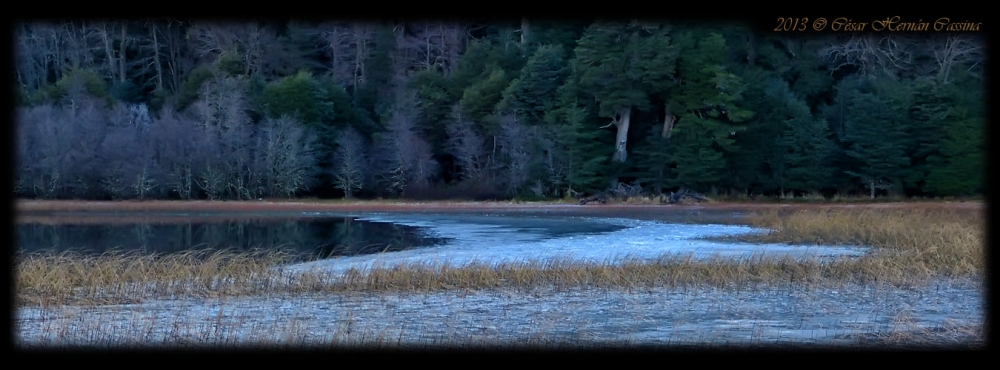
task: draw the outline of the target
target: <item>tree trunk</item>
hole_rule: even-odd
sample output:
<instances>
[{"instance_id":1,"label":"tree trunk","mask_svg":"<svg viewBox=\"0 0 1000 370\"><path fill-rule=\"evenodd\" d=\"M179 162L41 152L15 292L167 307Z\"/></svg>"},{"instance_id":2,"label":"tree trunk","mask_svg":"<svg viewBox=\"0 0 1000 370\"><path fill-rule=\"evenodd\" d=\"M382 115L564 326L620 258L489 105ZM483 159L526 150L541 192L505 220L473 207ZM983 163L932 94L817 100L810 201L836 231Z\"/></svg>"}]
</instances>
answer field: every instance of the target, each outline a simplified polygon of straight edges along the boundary
<instances>
[{"instance_id":1,"label":"tree trunk","mask_svg":"<svg viewBox=\"0 0 1000 370\"><path fill-rule=\"evenodd\" d=\"M432 69L432 61L431 54L432 56L431 45L432 47L431 41L431 37L429 36L425 38L425 59L426 69L424 69L428 71ZM429 27L425 26L425 30Z\"/></svg>"},{"instance_id":2,"label":"tree trunk","mask_svg":"<svg viewBox=\"0 0 1000 370\"><path fill-rule=\"evenodd\" d=\"M175 35L177 34L171 29L172 24L168 23L166 30L166 39L168 52L167 61L167 66L171 77L170 81L171 83L170 90L172 93L176 93L181 85L180 70L178 63L179 63L179 53Z\"/></svg>"},{"instance_id":3,"label":"tree trunk","mask_svg":"<svg viewBox=\"0 0 1000 370\"><path fill-rule=\"evenodd\" d=\"M664 118L665 118L664 123L661 134L661 138L670 139L672 130L673 129L676 118L671 112L667 111Z\"/></svg>"},{"instance_id":4,"label":"tree trunk","mask_svg":"<svg viewBox=\"0 0 1000 370\"><path fill-rule=\"evenodd\" d=\"M625 162L627 158L627 149L626 147L630 122L631 106L623 109L616 114L616 118L614 122L617 127L617 135L615 145L615 152L613 160L619 162Z\"/></svg>"},{"instance_id":5,"label":"tree trunk","mask_svg":"<svg viewBox=\"0 0 1000 370\"><path fill-rule=\"evenodd\" d=\"M160 52L157 34L157 27L155 24L150 27L151 29L153 43L154 53L153 57L154 59L154 64L156 71L156 89L163 89L163 70L160 61Z\"/></svg>"},{"instance_id":6,"label":"tree trunk","mask_svg":"<svg viewBox=\"0 0 1000 370\"><path fill-rule=\"evenodd\" d=\"M662 185L664 176L664 172L662 166L658 169L657 176L657 181L654 187L654 190L656 194L661 194L662 192Z\"/></svg>"},{"instance_id":7,"label":"tree trunk","mask_svg":"<svg viewBox=\"0 0 1000 370\"><path fill-rule=\"evenodd\" d=\"M875 199L875 188L876 188L874 179L870 180L869 181L870 195L870 199Z\"/></svg>"},{"instance_id":8,"label":"tree trunk","mask_svg":"<svg viewBox=\"0 0 1000 370\"><path fill-rule=\"evenodd\" d=\"M112 80L115 80L115 64L116 64L110 38L108 34L107 25L108 24L104 23L101 29L101 37L103 41L105 49L106 59L107 57L108 72Z\"/></svg>"},{"instance_id":9,"label":"tree trunk","mask_svg":"<svg viewBox=\"0 0 1000 370\"><path fill-rule=\"evenodd\" d=\"M522 18L521 21L521 31L520 44L523 46L528 40L529 35L530 31L530 26L529 22L527 18Z\"/></svg>"},{"instance_id":10,"label":"tree trunk","mask_svg":"<svg viewBox=\"0 0 1000 370\"><path fill-rule=\"evenodd\" d=\"M119 82L125 82L126 78L126 34L127 28L125 22L122 22L121 27L121 37L120 41L118 62L119 66Z\"/></svg>"}]
</instances>

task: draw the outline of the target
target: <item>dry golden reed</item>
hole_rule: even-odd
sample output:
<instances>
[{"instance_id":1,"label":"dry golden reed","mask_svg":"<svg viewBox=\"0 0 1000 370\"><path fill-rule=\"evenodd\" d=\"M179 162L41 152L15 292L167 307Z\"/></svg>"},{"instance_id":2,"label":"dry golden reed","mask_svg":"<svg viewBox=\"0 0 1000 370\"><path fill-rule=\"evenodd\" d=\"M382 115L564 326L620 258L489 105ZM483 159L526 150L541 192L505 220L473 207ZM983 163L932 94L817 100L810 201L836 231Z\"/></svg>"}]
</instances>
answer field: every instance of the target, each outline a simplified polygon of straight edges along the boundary
<instances>
[{"instance_id":1,"label":"dry golden reed","mask_svg":"<svg viewBox=\"0 0 1000 370\"><path fill-rule=\"evenodd\" d=\"M777 211L757 212L747 219L752 225L771 229L771 233L740 236L744 241L793 243L797 244L860 245L874 247L873 253L858 262L857 267L890 279L899 275L922 276L928 275L957 276L983 275L986 267L985 218L981 211L970 210L886 209L818 209L814 210L802 210L784 215Z\"/></svg>"},{"instance_id":2,"label":"dry golden reed","mask_svg":"<svg viewBox=\"0 0 1000 370\"><path fill-rule=\"evenodd\" d=\"M752 225L773 230L769 233L738 236L742 241L814 244L847 244L873 247L869 254L860 258L842 258L830 261L803 260L790 257L716 258L697 260L682 256L667 256L655 261L625 258L600 262L576 262L568 260L481 262L457 265L420 263L349 270L341 275L317 270L294 274L277 274L278 268L296 256L278 251L252 253L233 251L206 251L164 255L116 252L94 257L78 253L17 255L16 260L18 305L99 304L129 302L175 295L226 296L312 292L379 291L423 291L459 289L566 287L588 287L627 288L703 284L721 286L740 286L775 283L875 283L910 284L937 276L956 277L982 277L985 269L985 220L980 212L916 209L813 209L786 212L776 210L752 213L747 219Z\"/></svg>"},{"instance_id":3,"label":"dry golden reed","mask_svg":"<svg viewBox=\"0 0 1000 370\"><path fill-rule=\"evenodd\" d=\"M293 255L280 250L262 251L202 250L174 254L154 255L133 252L115 251L96 256L76 252L19 254L15 256L18 305L38 305L74 303L92 304L132 302L150 297L178 294L211 295L234 295L256 293L270 286L272 279L270 269L291 260Z\"/></svg>"}]
</instances>

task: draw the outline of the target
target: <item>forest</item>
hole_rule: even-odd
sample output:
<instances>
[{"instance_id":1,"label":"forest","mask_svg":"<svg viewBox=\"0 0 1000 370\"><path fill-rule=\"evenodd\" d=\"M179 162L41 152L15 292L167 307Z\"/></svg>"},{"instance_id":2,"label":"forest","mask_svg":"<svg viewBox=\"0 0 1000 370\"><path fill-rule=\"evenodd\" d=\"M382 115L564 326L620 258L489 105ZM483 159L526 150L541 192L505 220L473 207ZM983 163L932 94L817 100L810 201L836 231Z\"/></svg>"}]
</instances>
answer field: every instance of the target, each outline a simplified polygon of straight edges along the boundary
<instances>
[{"instance_id":1,"label":"forest","mask_svg":"<svg viewBox=\"0 0 1000 370\"><path fill-rule=\"evenodd\" d=\"M72 20L15 23L15 140L14 195L19 198L108 200L129 199L195 199L254 200L267 198L542 199L577 197L624 187L651 195L686 189L719 196L777 197L830 196L935 198L985 196L986 47L984 34L971 32L799 34L768 32L748 24L636 20L552 20L526 18L505 20L308 21Z\"/></svg>"}]
</instances>

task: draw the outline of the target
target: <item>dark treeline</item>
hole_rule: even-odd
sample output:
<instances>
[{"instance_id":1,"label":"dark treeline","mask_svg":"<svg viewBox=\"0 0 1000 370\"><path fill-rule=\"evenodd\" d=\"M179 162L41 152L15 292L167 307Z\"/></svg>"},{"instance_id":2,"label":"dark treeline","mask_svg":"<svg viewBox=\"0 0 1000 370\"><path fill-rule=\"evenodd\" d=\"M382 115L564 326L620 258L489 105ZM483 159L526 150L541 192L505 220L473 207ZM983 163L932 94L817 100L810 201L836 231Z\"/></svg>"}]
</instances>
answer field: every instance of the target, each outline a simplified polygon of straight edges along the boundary
<instances>
[{"instance_id":1,"label":"dark treeline","mask_svg":"<svg viewBox=\"0 0 1000 370\"><path fill-rule=\"evenodd\" d=\"M208 23L156 20L35 22L16 24L16 196L36 198L121 199L253 199L270 197L539 198L593 194L624 184L655 194L685 188L712 194L783 196L804 194L931 197L981 195L984 191L984 40L973 33L861 33L799 36L769 32L732 22L709 26L682 22L513 20L509 21L289 22Z\"/></svg>"}]
</instances>

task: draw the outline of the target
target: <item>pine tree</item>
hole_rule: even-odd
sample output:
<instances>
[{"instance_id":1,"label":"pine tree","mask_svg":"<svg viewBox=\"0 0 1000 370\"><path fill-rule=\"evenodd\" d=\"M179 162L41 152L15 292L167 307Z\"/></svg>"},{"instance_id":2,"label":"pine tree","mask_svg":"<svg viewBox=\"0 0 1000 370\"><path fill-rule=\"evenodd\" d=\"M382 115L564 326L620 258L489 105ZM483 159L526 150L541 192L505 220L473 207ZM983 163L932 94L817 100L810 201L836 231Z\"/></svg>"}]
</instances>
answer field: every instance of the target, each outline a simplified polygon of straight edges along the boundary
<instances>
[{"instance_id":1,"label":"pine tree","mask_svg":"<svg viewBox=\"0 0 1000 370\"><path fill-rule=\"evenodd\" d=\"M824 119L813 119L804 103L793 105L796 117L786 120L786 129L782 137L782 145L785 150L785 172L787 188L794 189L804 192L817 191L824 187L828 186L832 170L829 164L829 157L833 151L833 146L828 126Z\"/></svg>"},{"instance_id":2,"label":"pine tree","mask_svg":"<svg viewBox=\"0 0 1000 370\"><path fill-rule=\"evenodd\" d=\"M987 190L984 181L986 142L984 138L984 105L976 81L961 81L961 73L956 73L955 81L951 83L955 88L953 95L953 104L942 111L937 121L943 132L940 139L938 152L930 155L927 159L927 170L925 191L937 195L968 195L981 194Z\"/></svg>"},{"instance_id":3,"label":"pine tree","mask_svg":"<svg viewBox=\"0 0 1000 370\"><path fill-rule=\"evenodd\" d=\"M849 145L844 153L859 164L854 168L844 172L858 180L868 189L871 198L875 198L876 190L889 188L901 180L905 167L911 163L905 152L904 111L900 108L906 106L904 99L905 92L898 90L899 85L891 84L878 85L875 80L868 80L866 84L870 85L871 91L856 90L848 91L839 98L846 99L848 113L845 118L845 133L843 138Z\"/></svg>"},{"instance_id":4,"label":"pine tree","mask_svg":"<svg viewBox=\"0 0 1000 370\"><path fill-rule=\"evenodd\" d=\"M597 101L599 105L598 115L613 120L604 127L616 126L613 161L625 162L627 158L627 146L633 110L647 111L651 108L650 94L661 91L667 86L674 71L675 51L670 42L669 26L634 22L597 22L588 28L578 43L575 62L581 90Z\"/></svg>"},{"instance_id":5,"label":"pine tree","mask_svg":"<svg viewBox=\"0 0 1000 370\"><path fill-rule=\"evenodd\" d=\"M603 133L590 125L588 108L574 105L565 109L566 123L561 127L558 139L566 149L570 168L567 175L567 181L572 191L587 193L598 191L607 187L607 179L605 175L610 159L605 153L609 152L607 146L599 141Z\"/></svg>"},{"instance_id":6,"label":"pine tree","mask_svg":"<svg viewBox=\"0 0 1000 370\"><path fill-rule=\"evenodd\" d=\"M520 76L512 82L503 92L503 99L497 107L502 111L515 113L524 118L527 124L538 124L543 122L545 113L552 109L557 99L557 90L563 83L568 73L567 65L562 55L563 51L561 47L544 45L538 48L521 71Z\"/></svg>"},{"instance_id":7,"label":"pine tree","mask_svg":"<svg viewBox=\"0 0 1000 370\"><path fill-rule=\"evenodd\" d=\"M672 143L670 139L661 136L662 128L654 126L645 140L638 145L635 150L635 156L638 166L641 170L637 174L637 180L645 186L652 186L653 192L658 194L663 192L666 188L671 187L671 171L670 167L672 156Z\"/></svg>"},{"instance_id":8,"label":"pine tree","mask_svg":"<svg viewBox=\"0 0 1000 370\"><path fill-rule=\"evenodd\" d=\"M673 160L675 164L675 180L678 185L704 188L715 185L722 178L726 164L723 152L733 151L736 133L746 128L738 124L752 118L754 113L741 107L742 95L746 85L739 76L727 71L725 64L726 48L724 39L717 33L706 33L696 30L683 33L677 40L681 55L677 65L680 82L677 93L668 97L667 112L679 112L675 130L678 142Z\"/></svg>"}]
</instances>

